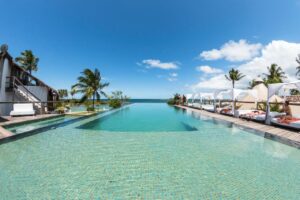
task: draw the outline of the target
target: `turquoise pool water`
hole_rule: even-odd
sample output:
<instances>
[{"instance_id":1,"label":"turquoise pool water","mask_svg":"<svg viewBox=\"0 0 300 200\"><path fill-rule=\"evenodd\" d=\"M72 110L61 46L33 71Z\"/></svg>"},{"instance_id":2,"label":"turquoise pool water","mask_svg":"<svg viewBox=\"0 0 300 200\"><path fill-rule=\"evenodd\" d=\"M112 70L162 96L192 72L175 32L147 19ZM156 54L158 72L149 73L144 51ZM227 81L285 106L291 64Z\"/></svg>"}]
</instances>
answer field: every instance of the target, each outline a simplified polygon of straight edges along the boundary
<instances>
[{"instance_id":1,"label":"turquoise pool water","mask_svg":"<svg viewBox=\"0 0 300 200\"><path fill-rule=\"evenodd\" d=\"M197 127L201 127L201 123L196 118L192 118L188 115L182 114L182 110L170 108L164 104L156 103L150 104L134 104L126 107L118 111L100 118L94 120L81 126L80 128L85 129L99 130L116 131L150 131L148 132L157 131L194 131L198 130Z\"/></svg>"},{"instance_id":2,"label":"turquoise pool water","mask_svg":"<svg viewBox=\"0 0 300 200\"><path fill-rule=\"evenodd\" d=\"M129 110L101 115L69 121L65 125L61 124L48 129L42 129L39 133L9 142L3 142L0 146L0 199L299 199L300 193L300 151L296 149L262 137L226 123L221 122L193 113L171 108L164 104L134 104ZM136 112L140 112L141 121L151 114L147 112L159 113L153 120L159 119L174 124L177 128L172 130L162 122L159 128L146 131L139 126L131 125L131 118L123 114L129 112L128 116L134 116ZM110 118L117 119L126 124L115 129L109 128ZM179 119L191 126L198 130L189 130L177 125ZM100 118L106 119L97 128L96 121ZM166 120L164 115L172 117ZM154 123L149 119L146 123ZM147 111L144 115L141 110ZM131 128L126 127L127 122Z\"/></svg>"},{"instance_id":3,"label":"turquoise pool water","mask_svg":"<svg viewBox=\"0 0 300 200\"><path fill-rule=\"evenodd\" d=\"M22 123L17 125L11 126L6 126L5 128L10 131L14 134L19 134L23 133L28 132L46 127L51 126L51 127L56 125L58 126L62 124L64 124L73 120L77 119L79 117L73 116L69 116L63 117L65 116L58 116L60 117L55 117L45 120L39 120L29 123Z\"/></svg>"}]
</instances>

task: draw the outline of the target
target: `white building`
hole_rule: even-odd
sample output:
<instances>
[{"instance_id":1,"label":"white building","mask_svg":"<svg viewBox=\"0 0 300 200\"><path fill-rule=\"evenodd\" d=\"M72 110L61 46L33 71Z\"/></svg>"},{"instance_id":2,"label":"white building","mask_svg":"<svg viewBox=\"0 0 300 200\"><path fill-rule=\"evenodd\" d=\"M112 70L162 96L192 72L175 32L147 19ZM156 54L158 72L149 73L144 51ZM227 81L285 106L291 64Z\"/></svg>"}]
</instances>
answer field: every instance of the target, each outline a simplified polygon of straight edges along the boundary
<instances>
[{"instance_id":1,"label":"white building","mask_svg":"<svg viewBox=\"0 0 300 200\"><path fill-rule=\"evenodd\" d=\"M12 57L8 54L8 45L2 45L0 49L0 116L10 115L9 114L12 109L14 103L23 103L34 102L34 107L37 113L42 113L53 110L54 106L53 102L58 100L58 92L37 78L27 72L15 63Z\"/></svg>"}]
</instances>

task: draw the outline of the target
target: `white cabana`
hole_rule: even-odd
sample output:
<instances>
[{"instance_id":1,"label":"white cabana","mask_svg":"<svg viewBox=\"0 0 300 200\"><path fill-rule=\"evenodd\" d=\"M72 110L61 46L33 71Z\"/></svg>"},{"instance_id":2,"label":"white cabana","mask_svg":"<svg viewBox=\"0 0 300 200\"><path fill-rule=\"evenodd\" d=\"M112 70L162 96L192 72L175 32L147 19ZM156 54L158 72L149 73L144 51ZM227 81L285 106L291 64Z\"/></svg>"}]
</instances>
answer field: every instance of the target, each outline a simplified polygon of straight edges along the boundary
<instances>
[{"instance_id":1,"label":"white cabana","mask_svg":"<svg viewBox=\"0 0 300 200\"><path fill-rule=\"evenodd\" d=\"M269 84L268 87L268 94L267 105L267 109L266 124L270 124L271 123L270 108L270 100L273 96L277 94L277 93L283 95L283 96L287 96L290 94L290 90L295 89L300 90L300 81L293 81L295 82L285 83L281 83Z\"/></svg>"},{"instance_id":2,"label":"white cabana","mask_svg":"<svg viewBox=\"0 0 300 200\"><path fill-rule=\"evenodd\" d=\"M233 92L232 94L233 90L232 89L228 89L226 90L218 90L214 92L214 111L216 112L218 111L217 106L217 101L218 101L220 105L221 101L222 100L227 100L231 101L232 100Z\"/></svg>"},{"instance_id":3,"label":"white cabana","mask_svg":"<svg viewBox=\"0 0 300 200\"><path fill-rule=\"evenodd\" d=\"M233 105L235 101L245 98L245 97L250 95L251 96L255 99L255 104L257 101L257 92L258 91L254 90L234 89L236 88L233 89L223 90L216 91L214 95L215 102L216 104L216 100L230 100L232 103L232 114L235 114L235 109L234 105Z\"/></svg>"},{"instance_id":4,"label":"white cabana","mask_svg":"<svg viewBox=\"0 0 300 200\"><path fill-rule=\"evenodd\" d=\"M200 93L200 98L201 108L208 111L214 111L214 103L210 104L204 104L208 101L209 102L214 101L214 93Z\"/></svg>"},{"instance_id":5,"label":"white cabana","mask_svg":"<svg viewBox=\"0 0 300 200\"><path fill-rule=\"evenodd\" d=\"M290 93L286 93L291 91L289 90L296 89L300 90L300 81L294 81L296 82L285 83L281 83L269 84L268 87L268 99L270 98L278 92L278 93L282 95L285 94L290 95Z\"/></svg>"},{"instance_id":6,"label":"white cabana","mask_svg":"<svg viewBox=\"0 0 300 200\"><path fill-rule=\"evenodd\" d=\"M257 106L258 97L257 90L249 89L245 90L239 89L234 89L233 95L234 93L233 100L236 101L243 101L245 98L250 97L254 100L255 106L256 108ZM235 117L239 117L240 115L248 113L253 111L253 109L237 109L239 110L234 110L234 112L233 112Z\"/></svg>"},{"instance_id":7,"label":"white cabana","mask_svg":"<svg viewBox=\"0 0 300 200\"><path fill-rule=\"evenodd\" d=\"M189 106L193 104L188 102L193 100L193 98L194 94L185 94L186 100L186 104Z\"/></svg>"},{"instance_id":8,"label":"white cabana","mask_svg":"<svg viewBox=\"0 0 300 200\"><path fill-rule=\"evenodd\" d=\"M200 108L201 106L201 97L200 93L195 93L193 97L192 106L195 107Z\"/></svg>"}]
</instances>

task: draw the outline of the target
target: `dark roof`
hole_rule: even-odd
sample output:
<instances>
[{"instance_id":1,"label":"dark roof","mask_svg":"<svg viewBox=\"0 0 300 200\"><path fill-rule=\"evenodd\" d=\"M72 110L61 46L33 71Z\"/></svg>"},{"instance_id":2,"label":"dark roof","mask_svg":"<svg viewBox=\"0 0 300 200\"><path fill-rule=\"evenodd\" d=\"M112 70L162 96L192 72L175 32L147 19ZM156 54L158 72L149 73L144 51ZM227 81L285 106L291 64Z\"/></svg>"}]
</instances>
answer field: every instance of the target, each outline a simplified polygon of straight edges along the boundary
<instances>
[{"instance_id":1,"label":"dark roof","mask_svg":"<svg viewBox=\"0 0 300 200\"><path fill-rule=\"evenodd\" d=\"M10 63L10 65L21 71L28 76L35 80L39 83L39 85L46 87L53 92L57 94L58 94L57 90L56 90L45 83L36 77L29 73L21 67L16 63L14 61L12 56L7 52L7 48L9 47L2 45L0 49L1 49L0 56L0 60L2 60L6 58Z\"/></svg>"}]
</instances>

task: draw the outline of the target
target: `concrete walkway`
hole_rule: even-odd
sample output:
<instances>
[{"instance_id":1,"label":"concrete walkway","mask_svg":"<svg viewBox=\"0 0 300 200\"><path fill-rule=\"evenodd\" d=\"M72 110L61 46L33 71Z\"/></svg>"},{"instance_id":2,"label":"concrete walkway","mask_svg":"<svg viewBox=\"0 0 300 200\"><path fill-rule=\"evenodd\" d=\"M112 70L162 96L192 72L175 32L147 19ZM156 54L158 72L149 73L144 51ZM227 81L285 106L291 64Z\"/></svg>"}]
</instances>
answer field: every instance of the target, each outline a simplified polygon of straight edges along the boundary
<instances>
[{"instance_id":1,"label":"concrete walkway","mask_svg":"<svg viewBox=\"0 0 300 200\"><path fill-rule=\"evenodd\" d=\"M197 109L179 105L176 105L176 107L192 111L193 112L198 113L202 115L217 119L226 121L232 123L241 127L248 128L261 132L264 137L267 138L272 139L277 141L297 148L300 149L300 133L298 132L289 130L282 128L272 126L263 124L257 122L249 121L244 119L236 118L229 116L219 114Z\"/></svg>"}]
</instances>

